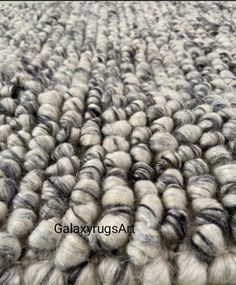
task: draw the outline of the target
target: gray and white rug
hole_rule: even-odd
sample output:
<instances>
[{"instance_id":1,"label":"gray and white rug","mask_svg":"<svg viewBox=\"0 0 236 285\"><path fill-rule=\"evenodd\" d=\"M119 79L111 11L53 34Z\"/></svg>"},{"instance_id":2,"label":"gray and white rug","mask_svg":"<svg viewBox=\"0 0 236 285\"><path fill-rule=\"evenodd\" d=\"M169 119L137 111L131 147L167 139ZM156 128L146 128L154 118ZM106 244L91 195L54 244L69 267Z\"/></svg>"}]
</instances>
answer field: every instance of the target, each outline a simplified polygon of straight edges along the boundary
<instances>
[{"instance_id":1,"label":"gray and white rug","mask_svg":"<svg viewBox=\"0 0 236 285\"><path fill-rule=\"evenodd\" d=\"M47 2L35 3L22 1L21 3L0 3L0 285L7 285L177 285L234 285L236 281L236 2L178 2Z\"/></svg>"}]
</instances>

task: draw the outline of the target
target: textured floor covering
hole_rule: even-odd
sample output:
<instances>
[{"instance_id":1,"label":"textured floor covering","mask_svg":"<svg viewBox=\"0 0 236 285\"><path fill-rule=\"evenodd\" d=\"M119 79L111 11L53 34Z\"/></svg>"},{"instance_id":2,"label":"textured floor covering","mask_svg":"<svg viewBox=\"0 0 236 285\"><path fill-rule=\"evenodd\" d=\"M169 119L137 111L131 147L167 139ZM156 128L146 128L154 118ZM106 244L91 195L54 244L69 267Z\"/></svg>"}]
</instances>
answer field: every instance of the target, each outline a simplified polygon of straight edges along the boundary
<instances>
[{"instance_id":1,"label":"textured floor covering","mask_svg":"<svg viewBox=\"0 0 236 285\"><path fill-rule=\"evenodd\" d=\"M0 4L0 285L57 285L70 284L83 285L106 284L134 285L138 284L177 285L231 285L236 283L236 138L236 4L228 2L94 2L43 3ZM85 231L71 233L73 226ZM133 232L124 230L133 225ZM115 227L123 230L118 233L113 231Z\"/></svg>"}]
</instances>

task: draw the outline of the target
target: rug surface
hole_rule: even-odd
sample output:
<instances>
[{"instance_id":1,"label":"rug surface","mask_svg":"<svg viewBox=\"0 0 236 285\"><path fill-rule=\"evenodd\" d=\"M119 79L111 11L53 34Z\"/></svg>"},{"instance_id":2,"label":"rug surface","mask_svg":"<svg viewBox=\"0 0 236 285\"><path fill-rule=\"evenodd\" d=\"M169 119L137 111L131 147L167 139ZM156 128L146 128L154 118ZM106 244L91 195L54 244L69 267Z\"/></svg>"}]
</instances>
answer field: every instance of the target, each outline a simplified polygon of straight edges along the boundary
<instances>
[{"instance_id":1,"label":"rug surface","mask_svg":"<svg viewBox=\"0 0 236 285\"><path fill-rule=\"evenodd\" d=\"M85 2L0 3L0 285L190 285L236 285L236 19L236 3L228 2Z\"/></svg>"}]
</instances>

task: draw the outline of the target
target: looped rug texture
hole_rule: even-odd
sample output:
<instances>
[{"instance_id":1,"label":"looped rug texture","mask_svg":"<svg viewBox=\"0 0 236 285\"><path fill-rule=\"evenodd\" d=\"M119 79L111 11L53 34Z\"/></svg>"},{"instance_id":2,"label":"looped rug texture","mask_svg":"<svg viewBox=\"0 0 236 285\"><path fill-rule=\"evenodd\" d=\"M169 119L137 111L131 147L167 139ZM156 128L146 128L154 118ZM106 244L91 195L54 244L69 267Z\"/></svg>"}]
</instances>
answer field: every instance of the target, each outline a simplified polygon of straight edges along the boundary
<instances>
[{"instance_id":1,"label":"looped rug texture","mask_svg":"<svg viewBox=\"0 0 236 285\"><path fill-rule=\"evenodd\" d=\"M25 2L19 3L0 3L0 285L215 285L236 285L236 3L203 1L183 2L86 2Z\"/></svg>"}]
</instances>

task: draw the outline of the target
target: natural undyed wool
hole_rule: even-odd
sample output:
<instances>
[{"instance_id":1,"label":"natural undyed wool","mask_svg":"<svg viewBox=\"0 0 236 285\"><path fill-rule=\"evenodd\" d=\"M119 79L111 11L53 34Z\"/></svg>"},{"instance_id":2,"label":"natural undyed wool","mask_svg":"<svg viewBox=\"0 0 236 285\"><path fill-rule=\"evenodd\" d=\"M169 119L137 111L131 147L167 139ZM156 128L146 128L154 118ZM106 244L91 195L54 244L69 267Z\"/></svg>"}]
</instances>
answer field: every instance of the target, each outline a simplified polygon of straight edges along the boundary
<instances>
[{"instance_id":1,"label":"natural undyed wool","mask_svg":"<svg viewBox=\"0 0 236 285\"><path fill-rule=\"evenodd\" d=\"M236 5L230 2L118 2L55 2L1 3L0 14L0 285L172 285L236 285L236 48Z\"/></svg>"}]
</instances>

